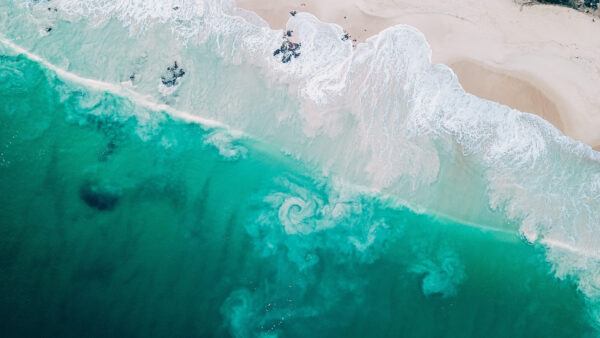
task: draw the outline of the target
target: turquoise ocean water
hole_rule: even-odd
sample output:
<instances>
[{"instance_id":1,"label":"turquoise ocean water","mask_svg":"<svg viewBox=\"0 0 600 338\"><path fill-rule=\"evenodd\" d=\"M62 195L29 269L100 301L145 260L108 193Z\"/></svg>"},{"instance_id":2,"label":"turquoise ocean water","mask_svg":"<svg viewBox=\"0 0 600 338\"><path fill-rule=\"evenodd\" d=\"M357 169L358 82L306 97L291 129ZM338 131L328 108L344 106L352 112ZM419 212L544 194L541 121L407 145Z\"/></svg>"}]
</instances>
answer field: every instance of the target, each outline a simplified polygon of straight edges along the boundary
<instances>
[{"instance_id":1,"label":"turquoise ocean water","mask_svg":"<svg viewBox=\"0 0 600 338\"><path fill-rule=\"evenodd\" d=\"M239 33L239 14L249 22L258 19L222 4L205 6L175 23L189 35L168 40L163 26L172 22L155 13L147 28L123 23L130 16L143 16L146 7L135 2L120 6L114 20L90 23L78 16L111 13L110 2L91 9L67 1L19 4L2 0L0 61L0 332L7 337L229 337L598 337L598 265L595 233L600 195L598 156L587 147L562 137L542 121L471 97L463 108L460 99L441 100L452 116L448 125L427 125L440 131L412 134L401 128L424 122L377 114L378 110L412 109L404 92L401 105L381 93L374 104L364 91L356 108L366 112L364 116L336 100L330 78L318 82L329 96L326 101L304 77L301 58L292 61L295 73L268 73L263 66L243 59L253 52L228 49L253 42L230 41L225 29ZM476 136L481 148L469 148L466 131L449 130L460 121L460 112L472 106L493 110L523 133L494 128L494 137L510 139L526 136L525 145L511 144L511 149L541 148L538 154L507 160L510 150L490 165L500 144ZM160 85L160 76L173 80L174 57L186 74L175 78L175 86ZM196 42L191 32L194 25L216 31ZM387 39L408 34L416 49L423 48L411 30L388 33ZM418 107L431 107L441 98L439 93L419 102ZM433 80L408 73L401 81L427 83ZM402 150L388 146L390 135L402 139ZM301 16L296 29L319 24ZM365 137L355 125L364 119L369 127ZM451 95L457 88L436 85L442 94ZM353 62L366 63L360 48ZM541 130L539 140L526 129ZM478 122L467 127L490 129ZM352 68L349 77L362 71ZM309 41L302 48L312 51Z\"/></svg>"}]
</instances>

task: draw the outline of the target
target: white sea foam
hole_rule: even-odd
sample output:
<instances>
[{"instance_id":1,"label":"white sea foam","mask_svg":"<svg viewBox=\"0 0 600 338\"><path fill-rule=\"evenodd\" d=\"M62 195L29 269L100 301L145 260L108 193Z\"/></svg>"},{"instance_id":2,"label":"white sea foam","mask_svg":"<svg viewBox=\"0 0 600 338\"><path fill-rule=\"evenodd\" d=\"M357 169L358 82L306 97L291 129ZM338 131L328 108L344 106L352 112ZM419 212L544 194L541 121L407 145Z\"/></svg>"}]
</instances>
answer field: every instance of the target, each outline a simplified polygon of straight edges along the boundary
<instances>
[{"instance_id":1,"label":"white sea foam","mask_svg":"<svg viewBox=\"0 0 600 338\"><path fill-rule=\"evenodd\" d=\"M18 46L6 38L0 38L0 42L13 50L17 53L27 56L30 60L35 61L43 65L53 71L63 79L83 85L89 88L114 94L127 97L137 104L154 111L165 111L175 117L185 121L197 123L208 128L225 128L227 126L220 122L210 119L204 118L199 115L195 115L174 109L169 105L153 102L152 98L147 97L118 84L114 84L87 78L81 77L58 67L52 64L40 57ZM234 133L240 135L240 131L231 130Z\"/></svg>"},{"instance_id":2,"label":"white sea foam","mask_svg":"<svg viewBox=\"0 0 600 338\"><path fill-rule=\"evenodd\" d=\"M235 138L231 133L226 130L219 129L212 132L207 136L203 144L213 146L219 151L219 154L228 160L235 160L246 157L248 150L243 146L235 143Z\"/></svg>"},{"instance_id":3,"label":"white sea foam","mask_svg":"<svg viewBox=\"0 0 600 338\"><path fill-rule=\"evenodd\" d=\"M458 286L463 282L466 277L465 269L458 255L452 251L446 248L438 248L438 251L434 254L434 258L417 258L417 262L409 269L422 277L421 285L424 296L431 296L438 295L444 298L454 296L457 292Z\"/></svg>"},{"instance_id":4,"label":"white sea foam","mask_svg":"<svg viewBox=\"0 0 600 338\"><path fill-rule=\"evenodd\" d=\"M62 77L102 90L123 93L149 108L163 110L188 120L215 126L227 125L274 144L338 177L470 222L493 223L499 213L520 224L519 230L527 240L548 245L548 256L559 277L574 276L583 292L597 302L600 298L600 170L600 155L589 147L564 136L545 120L465 93L448 67L430 63L431 51L423 35L414 28L402 25L389 28L353 49L349 41L341 41L342 29L337 25L322 23L310 14L300 13L290 19L288 26L302 43L301 56L283 64L271 54L282 42L282 32L271 30L253 13L237 9L231 0L165 1L54 0L54 5L59 9L58 20L69 20L87 33L76 41L94 44L94 50L82 49L78 59L71 58L67 31L59 39L50 34L40 41L40 17L15 11L0 20L6 31L3 43L50 68ZM206 62L195 48L201 42L212 47L220 59L213 64L251 66L246 78L217 79L226 85L220 91L209 91L204 74L188 78L175 93L160 97L154 80L136 86L135 91L112 83L128 76L127 71L135 66L141 77L157 79L162 67L175 56L183 60L190 74ZM269 79L273 88L283 84L289 86L288 97L281 99L281 90L273 94L255 80L257 73ZM20 39L30 50L46 56L43 60L8 40ZM296 232L293 221L295 209L288 209L291 222L285 228ZM107 38L132 43L131 48L117 45ZM112 20L116 18L127 28L116 30ZM136 61L144 52L149 58L143 65ZM1 0L0 6L13 6L10 0ZM87 76L74 75L71 71L82 72ZM211 105L205 102L209 99L220 103ZM109 33L97 27L111 27Z\"/></svg>"}]
</instances>

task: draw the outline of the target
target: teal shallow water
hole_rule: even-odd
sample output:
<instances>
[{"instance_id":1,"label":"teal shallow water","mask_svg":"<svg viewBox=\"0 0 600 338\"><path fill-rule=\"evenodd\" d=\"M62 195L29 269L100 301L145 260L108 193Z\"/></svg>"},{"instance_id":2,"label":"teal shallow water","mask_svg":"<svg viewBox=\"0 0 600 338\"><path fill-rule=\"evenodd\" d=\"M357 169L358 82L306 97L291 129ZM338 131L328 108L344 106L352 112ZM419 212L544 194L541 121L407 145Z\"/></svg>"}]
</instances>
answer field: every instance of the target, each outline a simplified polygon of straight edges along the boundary
<instances>
[{"instance_id":1,"label":"teal shallow water","mask_svg":"<svg viewBox=\"0 0 600 338\"><path fill-rule=\"evenodd\" d=\"M443 337L564 337L593 336L584 299L571 281L555 279L540 247L528 245L514 234L482 230L428 214L418 214L394 203L354 191L348 191L266 146L247 139L234 140L219 131L172 119L164 113L145 111L123 98L65 83L24 57L2 56L0 60L0 303L0 330L6 336L254 336ZM225 145L214 147L215 141L225 139ZM222 157L223 150L239 155Z\"/></svg>"}]
</instances>

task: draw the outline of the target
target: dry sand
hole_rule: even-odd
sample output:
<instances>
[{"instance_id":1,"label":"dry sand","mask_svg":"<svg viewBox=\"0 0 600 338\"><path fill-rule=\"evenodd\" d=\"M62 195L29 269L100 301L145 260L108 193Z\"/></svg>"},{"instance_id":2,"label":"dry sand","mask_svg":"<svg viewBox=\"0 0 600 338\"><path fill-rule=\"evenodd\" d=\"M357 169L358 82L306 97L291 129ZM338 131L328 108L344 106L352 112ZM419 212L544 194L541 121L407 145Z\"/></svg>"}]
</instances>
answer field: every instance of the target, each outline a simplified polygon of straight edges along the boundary
<instances>
[{"instance_id":1,"label":"dry sand","mask_svg":"<svg viewBox=\"0 0 600 338\"><path fill-rule=\"evenodd\" d=\"M424 33L432 49L432 62L448 64L455 72L466 91L481 97L502 103L525 112L538 114L569 136L600 150L600 18L564 7L540 5L523 7L510 0L422 0L416 1L389 0L237 0L238 6L256 12L275 29L283 29L289 17L289 11L310 12L323 21L339 24L359 42L394 24L410 24Z\"/></svg>"}]
</instances>

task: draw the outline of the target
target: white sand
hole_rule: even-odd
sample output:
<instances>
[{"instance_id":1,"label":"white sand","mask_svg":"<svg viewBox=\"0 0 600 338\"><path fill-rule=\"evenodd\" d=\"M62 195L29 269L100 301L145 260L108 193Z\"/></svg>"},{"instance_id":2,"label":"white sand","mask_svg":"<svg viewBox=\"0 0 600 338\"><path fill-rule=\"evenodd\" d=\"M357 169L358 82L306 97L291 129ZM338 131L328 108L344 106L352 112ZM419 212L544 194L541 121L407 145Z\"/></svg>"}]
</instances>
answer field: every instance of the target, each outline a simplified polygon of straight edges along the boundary
<instances>
[{"instance_id":1,"label":"white sand","mask_svg":"<svg viewBox=\"0 0 600 338\"><path fill-rule=\"evenodd\" d=\"M600 18L587 14L563 7L538 5L521 7L510 0L309 0L237 0L238 6L256 12L275 29L284 29L291 10L310 12L322 20L339 24L359 42L394 24L410 24L423 32L432 48L434 62L449 65L455 72L464 88L475 95L503 103L519 110L537 114L548 120L567 135L600 150Z\"/></svg>"}]
</instances>

